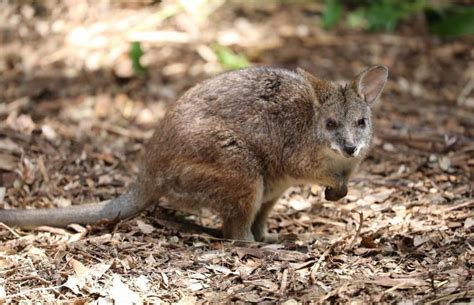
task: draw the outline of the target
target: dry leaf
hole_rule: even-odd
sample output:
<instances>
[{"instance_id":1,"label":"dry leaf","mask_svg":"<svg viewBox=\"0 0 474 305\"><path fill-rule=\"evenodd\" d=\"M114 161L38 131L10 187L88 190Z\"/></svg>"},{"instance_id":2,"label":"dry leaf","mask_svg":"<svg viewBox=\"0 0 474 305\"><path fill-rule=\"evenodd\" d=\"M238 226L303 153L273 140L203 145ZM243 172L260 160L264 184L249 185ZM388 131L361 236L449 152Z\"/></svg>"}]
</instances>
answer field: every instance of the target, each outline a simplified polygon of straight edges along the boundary
<instances>
[{"instance_id":1,"label":"dry leaf","mask_svg":"<svg viewBox=\"0 0 474 305\"><path fill-rule=\"evenodd\" d=\"M12 141L11 139L7 138L2 138L4 139L0 139L0 150L3 151L19 154L21 153L21 149L19 145Z\"/></svg>"},{"instance_id":2,"label":"dry leaf","mask_svg":"<svg viewBox=\"0 0 474 305\"><path fill-rule=\"evenodd\" d=\"M221 273L227 275L232 273L232 271L228 268L223 266L211 264L209 266L205 266L209 269L218 272L216 273Z\"/></svg>"},{"instance_id":3,"label":"dry leaf","mask_svg":"<svg viewBox=\"0 0 474 305\"><path fill-rule=\"evenodd\" d=\"M143 234L148 234L152 233L155 229L152 225L147 224L140 220L137 220L136 222L138 227Z\"/></svg>"},{"instance_id":4,"label":"dry leaf","mask_svg":"<svg viewBox=\"0 0 474 305\"><path fill-rule=\"evenodd\" d=\"M178 305L192 305L196 304L196 300L197 301L196 297L189 295L185 295L175 304Z\"/></svg>"},{"instance_id":5,"label":"dry leaf","mask_svg":"<svg viewBox=\"0 0 474 305\"><path fill-rule=\"evenodd\" d=\"M62 197L59 198L55 198L53 201L54 204L59 207L67 207L71 206L72 202L70 201L72 200Z\"/></svg>"},{"instance_id":6,"label":"dry leaf","mask_svg":"<svg viewBox=\"0 0 474 305\"><path fill-rule=\"evenodd\" d=\"M74 259L70 259L69 263L73 268L76 274L80 277L85 278L89 274L90 270L80 262Z\"/></svg>"},{"instance_id":7,"label":"dry leaf","mask_svg":"<svg viewBox=\"0 0 474 305\"><path fill-rule=\"evenodd\" d=\"M135 281L136 286L142 291L146 291L148 290L149 280L146 276L142 275L140 275Z\"/></svg>"},{"instance_id":8,"label":"dry leaf","mask_svg":"<svg viewBox=\"0 0 474 305\"><path fill-rule=\"evenodd\" d=\"M69 275L67 281L62 286L67 287L72 290L75 294L79 294L81 289L86 285L87 278L90 274L90 270L80 262L74 259L69 260L69 264L73 267L75 274Z\"/></svg>"},{"instance_id":9,"label":"dry leaf","mask_svg":"<svg viewBox=\"0 0 474 305\"><path fill-rule=\"evenodd\" d=\"M470 218L466 218L466 220L464 222L464 229L466 229L466 230L470 228L474 225L474 218L472 217L468 217Z\"/></svg>"},{"instance_id":10,"label":"dry leaf","mask_svg":"<svg viewBox=\"0 0 474 305\"><path fill-rule=\"evenodd\" d=\"M89 271L90 275L96 280L100 279L107 271L111 266L111 264L110 264L99 263L92 266Z\"/></svg>"},{"instance_id":11,"label":"dry leaf","mask_svg":"<svg viewBox=\"0 0 474 305\"><path fill-rule=\"evenodd\" d=\"M0 204L3 204L6 191L6 188L4 187L0 187Z\"/></svg>"},{"instance_id":12,"label":"dry leaf","mask_svg":"<svg viewBox=\"0 0 474 305\"><path fill-rule=\"evenodd\" d=\"M6 292L5 289L3 285L0 285L0 302L3 302L5 299L7 295L6 296Z\"/></svg>"},{"instance_id":13,"label":"dry leaf","mask_svg":"<svg viewBox=\"0 0 474 305\"><path fill-rule=\"evenodd\" d=\"M12 155L1 153L0 154L0 170L11 171L15 170L18 166L19 160L18 158Z\"/></svg>"},{"instance_id":14,"label":"dry leaf","mask_svg":"<svg viewBox=\"0 0 474 305\"><path fill-rule=\"evenodd\" d=\"M308 201L301 198L296 198L294 199L290 199L290 201L288 202L291 207L297 211L302 211L311 208L311 203Z\"/></svg>"},{"instance_id":15,"label":"dry leaf","mask_svg":"<svg viewBox=\"0 0 474 305\"><path fill-rule=\"evenodd\" d=\"M123 283L119 275L114 275L113 279L112 286L109 292L111 297L117 305L136 304L143 304L138 294L131 290L127 285Z\"/></svg>"},{"instance_id":16,"label":"dry leaf","mask_svg":"<svg viewBox=\"0 0 474 305\"><path fill-rule=\"evenodd\" d=\"M379 277L374 279L373 283L374 283L381 286L388 287L395 287L398 289L406 289L414 287L423 286L427 285L428 284L424 281L420 279L414 278L406 278L396 279L388 277Z\"/></svg>"}]
</instances>

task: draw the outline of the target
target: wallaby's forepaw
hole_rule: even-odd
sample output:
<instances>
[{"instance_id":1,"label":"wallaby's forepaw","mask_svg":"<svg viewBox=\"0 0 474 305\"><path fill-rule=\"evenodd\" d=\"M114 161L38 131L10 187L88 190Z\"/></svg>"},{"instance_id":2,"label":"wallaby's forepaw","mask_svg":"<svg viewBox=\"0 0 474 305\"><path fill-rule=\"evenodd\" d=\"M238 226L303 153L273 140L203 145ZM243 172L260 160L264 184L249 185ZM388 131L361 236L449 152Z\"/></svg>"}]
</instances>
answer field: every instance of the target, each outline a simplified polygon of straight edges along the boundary
<instances>
[{"instance_id":1,"label":"wallaby's forepaw","mask_svg":"<svg viewBox=\"0 0 474 305\"><path fill-rule=\"evenodd\" d=\"M337 188L329 188L331 187L326 188L325 193L325 199L329 201L336 201L346 196L348 191L347 186L348 185L342 185L341 187Z\"/></svg>"}]
</instances>

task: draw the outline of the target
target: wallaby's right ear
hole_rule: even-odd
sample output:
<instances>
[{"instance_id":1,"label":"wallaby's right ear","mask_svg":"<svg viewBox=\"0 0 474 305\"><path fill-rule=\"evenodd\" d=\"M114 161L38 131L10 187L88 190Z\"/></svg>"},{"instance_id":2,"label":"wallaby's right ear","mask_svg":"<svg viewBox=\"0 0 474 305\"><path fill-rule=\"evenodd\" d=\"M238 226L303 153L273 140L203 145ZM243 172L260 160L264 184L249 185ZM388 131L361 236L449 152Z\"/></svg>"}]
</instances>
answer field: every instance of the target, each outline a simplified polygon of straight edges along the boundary
<instances>
[{"instance_id":1,"label":"wallaby's right ear","mask_svg":"<svg viewBox=\"0 0 474 305\"><path fill-rule=\"evenodd\" d=\"M387 81L388 77L388 68L383 65L377 65L370 67L358 75L352 84L354 89L360 97L364 99L369 104L373 103L380 95Z\"/></svg>"},{"instance_id":2,"label":"wallaby's right ear","mask_svg":"<svg viewBox=\"0 0 474 305\"><path fill-rule=\"evenodd\" d=\"M297 73L302 76L305 80L311 84L317 97L318 97L320 103L322 104L327 98L332 90L334 90L334 87L332 83L328 81L320 79L308 72L303 69L298 67L296 70Z\"/></svg>"}]
</instances>

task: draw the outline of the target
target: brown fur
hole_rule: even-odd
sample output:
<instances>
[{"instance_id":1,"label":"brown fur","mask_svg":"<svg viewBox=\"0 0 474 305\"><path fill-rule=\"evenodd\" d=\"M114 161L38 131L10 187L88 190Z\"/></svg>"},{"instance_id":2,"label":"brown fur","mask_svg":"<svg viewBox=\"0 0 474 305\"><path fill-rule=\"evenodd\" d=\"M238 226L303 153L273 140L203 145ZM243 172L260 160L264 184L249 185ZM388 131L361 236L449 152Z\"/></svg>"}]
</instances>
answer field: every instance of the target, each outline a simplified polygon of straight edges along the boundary
<instances>
[{"instance_id":1,"label":"brown fur","mask_svg":"<svg viewBox=\"0 0 474 305\"><path fill-rule=\"evenodd\" d=\"M41 212L40 218L35 211L14 210L10 211L0 211L0 221L9 224L30 227L38 225L62 225L72 222L90 223L105 218L110 219L128 217L165 197L171 204L187 208L210 208L222 216L224 237L233 239L274 241L274 236L266 237L266 219L280 195L291 185L305 183L318 183L327 187L326 198L334 201L346 195L349 176L362 159L368 149L372 135L372 126L370 120L370 104L378 97L386 81L387 71L384 66L374 66L361 74L348 87L341 87L327 81L323 81L300 69L296 72L267 68L251 68L225 73L210 79L192 88L170 107L164 119L160 121L148 144L138 179L126 197L90 207L77 206L66 209L53 209ZM341 153L346 145L357 145L361 143L353 157ZM340 127L331 131L326 125L329 119L334 120ZM357 127L356 122L362 118L368 119L366 127Z\"/></svg>"}]
</instances>

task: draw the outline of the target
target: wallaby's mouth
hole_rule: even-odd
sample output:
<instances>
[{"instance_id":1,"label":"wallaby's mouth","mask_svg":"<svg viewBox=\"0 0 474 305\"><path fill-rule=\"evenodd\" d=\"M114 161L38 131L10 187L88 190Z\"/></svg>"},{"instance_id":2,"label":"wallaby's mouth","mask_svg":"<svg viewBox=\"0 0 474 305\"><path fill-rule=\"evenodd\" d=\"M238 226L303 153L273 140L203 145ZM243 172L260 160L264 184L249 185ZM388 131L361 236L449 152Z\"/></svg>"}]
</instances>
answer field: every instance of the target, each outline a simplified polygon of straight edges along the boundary
<instances>
[{"instance_id":1,"label":"wallaby's mouth","mask_svg":"<svg viewBox=\"0 0 474 305\"><path fill-rule=\"evenodd\" d=\"M361 146L348 147L344 147L342 148L338 145L334 143L331 143L330 147L332 151L333 151L337 154L349 159L354 158L356 158L359 154L362 148Z\"/></svg>"}]
</instances>

